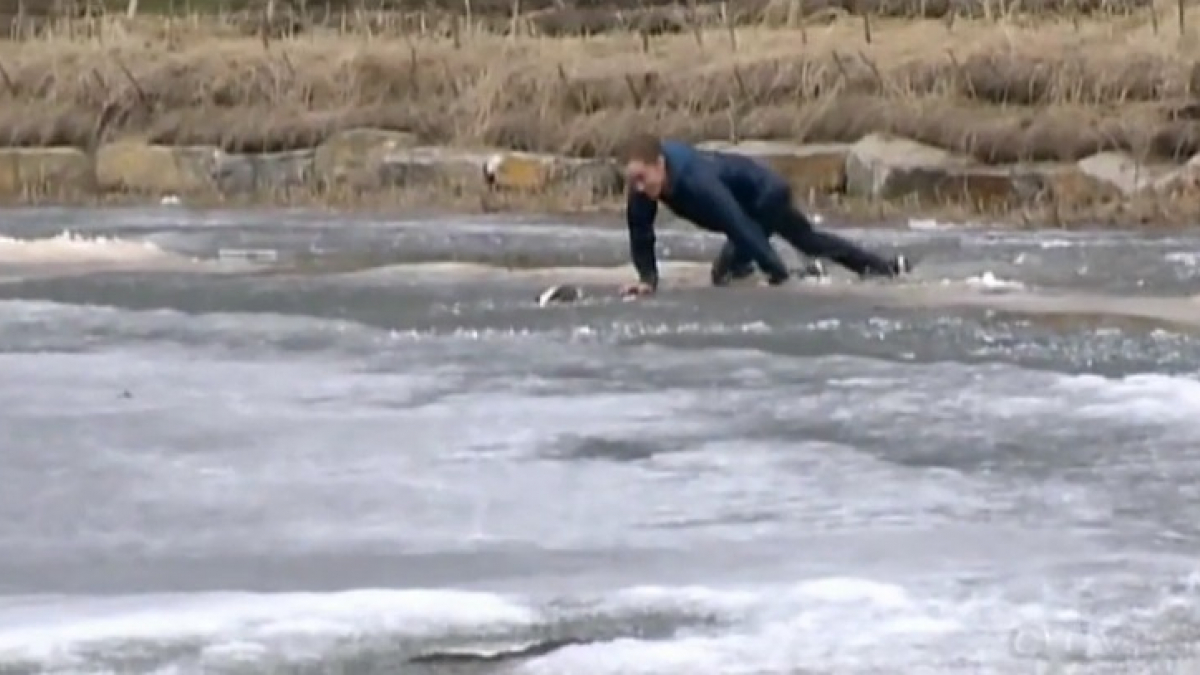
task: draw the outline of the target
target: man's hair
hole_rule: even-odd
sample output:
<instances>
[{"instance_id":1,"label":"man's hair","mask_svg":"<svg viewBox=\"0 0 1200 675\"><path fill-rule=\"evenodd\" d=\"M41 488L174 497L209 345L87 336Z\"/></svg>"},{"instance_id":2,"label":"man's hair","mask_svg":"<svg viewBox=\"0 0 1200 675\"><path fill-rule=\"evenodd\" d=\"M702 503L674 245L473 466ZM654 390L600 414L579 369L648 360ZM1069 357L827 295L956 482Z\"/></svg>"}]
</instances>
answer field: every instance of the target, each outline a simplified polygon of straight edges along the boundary
<instances>
[{"instance_id":1,"label":"man's hair","mask_svg":"<svg viewBox=\"0 0 1200 675\"><path fill-rule=\"evenodd\" d=\"M639 133L628 139L621 150L620 157L622 162L638 161L648 163L655 162L661 155L661 141L657 136L646 133Z\"/></svg>"}]
</instances>

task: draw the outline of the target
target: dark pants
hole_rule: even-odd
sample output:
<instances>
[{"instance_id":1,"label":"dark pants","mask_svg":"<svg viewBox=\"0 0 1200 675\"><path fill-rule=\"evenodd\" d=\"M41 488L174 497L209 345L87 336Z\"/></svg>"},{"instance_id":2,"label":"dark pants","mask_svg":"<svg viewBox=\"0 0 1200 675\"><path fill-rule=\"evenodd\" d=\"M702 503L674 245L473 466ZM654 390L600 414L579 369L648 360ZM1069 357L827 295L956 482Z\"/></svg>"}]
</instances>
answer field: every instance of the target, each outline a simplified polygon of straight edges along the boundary
<instances>
[{"instance_id":1,"label":"dark pants","mask_svg":"<svg viewBox=\"0 0 1200 675\"><path fill-rule=\"evenodd\" d=\"M838 235L817 230L804 214L794 207L787 198L782 200L766 211L760 223L765 226L768 238L776 233L804 255L813 258L826 258L861 276L894 276L897 272L894 263ZM732 241L727 241L712 264L712 276L715 283L746 277L754 272L753 260L736 248Z\"/></svg>"}]
</instances>

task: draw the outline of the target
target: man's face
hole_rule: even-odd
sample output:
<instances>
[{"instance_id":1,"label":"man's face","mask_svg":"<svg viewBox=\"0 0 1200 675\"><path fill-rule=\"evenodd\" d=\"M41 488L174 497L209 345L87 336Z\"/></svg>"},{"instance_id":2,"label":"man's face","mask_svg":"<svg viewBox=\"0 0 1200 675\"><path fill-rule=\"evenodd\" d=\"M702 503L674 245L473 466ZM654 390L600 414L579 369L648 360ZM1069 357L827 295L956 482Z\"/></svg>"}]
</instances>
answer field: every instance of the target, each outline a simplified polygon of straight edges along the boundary
<instances>
[{"instance_id":1,"label":"man's face","mask_svg":"<svg viewBox=\"0 0 1200 675\"><path fill-rule=\"evenodd\" d=\"M661 156L652 162L646 162L638 159L630 160L626 166L626 178L628 183L636 191L656 200L662 196L666 178L666 171L664 159Z\"/></svg>"}]
</instances>

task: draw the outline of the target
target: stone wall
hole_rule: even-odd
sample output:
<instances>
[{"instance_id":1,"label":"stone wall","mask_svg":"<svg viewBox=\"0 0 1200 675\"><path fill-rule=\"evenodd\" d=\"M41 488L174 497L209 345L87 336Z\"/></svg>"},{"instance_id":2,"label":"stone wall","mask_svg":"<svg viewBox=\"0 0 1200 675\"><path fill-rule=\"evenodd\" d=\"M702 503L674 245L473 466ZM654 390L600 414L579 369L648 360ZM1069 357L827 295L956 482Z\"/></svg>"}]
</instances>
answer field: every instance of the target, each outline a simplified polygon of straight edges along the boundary
<instances>
[{"instance_id":1,"label":"stone wall","mask_svg":"<svg viewBox=\"0 0 1200 675\"><path fill-rule=\"evenodd\" d=\"M128 140L104 145L91 154L75 148L0 148L0 197L8 202L113 195L207 199L224 197L287 199L289 195L319 195L330 191L366 193L401 188L429 192L432 202L444 190L510 191L531 194L570 191L600 203L620 193L623 185L619 169L612 161L484 149L472 150L424 146L410 133L371 129L342 131L315 148L277 153L237 154L206 146L183 147L159 146ZM749 154L771 165L790 181L799 200L831 195L914 208L956 203L986 214L1048 204L1074 209L1148 196L1165 201L1200 192L1200 155L1183 165L1142 164L1126 153L1104 152L1074 163L991 165L904 138L873 133L852 144L794 144L774 141L708 142L703 147Z\"/></svg>"}]
</instances>

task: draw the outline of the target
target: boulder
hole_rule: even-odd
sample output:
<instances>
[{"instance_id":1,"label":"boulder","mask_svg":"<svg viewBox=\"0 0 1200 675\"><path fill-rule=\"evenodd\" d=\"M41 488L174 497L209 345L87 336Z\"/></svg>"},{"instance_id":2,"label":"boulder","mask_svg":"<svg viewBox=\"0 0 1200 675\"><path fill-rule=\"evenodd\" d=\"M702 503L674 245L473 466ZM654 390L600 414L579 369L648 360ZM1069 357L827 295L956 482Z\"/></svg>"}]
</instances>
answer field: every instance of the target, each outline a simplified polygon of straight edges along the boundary
<instances>
[{"instance_id":1,"label":"boulder","mask_svg":"<svg viewBox=\"0 0 1200 675\"><path fill-rule=\"evenodd\" d=\"M947 169L944 177L934 183L934 197L942 201L966 204L980 210L1011 208L1020 205L1044 204L1049 202L1077 206L1097 203L1117 197L1119 193L1110 185L1085 174L1073 165L1035 164L1020 164L1003 166L971 165Z\"/></svg>"},{"instance_id":2,"label":"boulder","mask_svg":"<svg viewBox=\"0 0 1200 675\"><path fill-rule=\"evenodd\" d=\"M229 154L222 153L218 156L214 168L214 179L221 193L229 195L248 194L269 194L286 193L293 190L305 190L311 188L315 150L299 150L273 153Z\"/></svg>"},{"instance_id":3,"label":"boulder","mask_svg":"<svg viewBox=\"0 0 1200 675\"><path fill-rule=\"evenodd\" d=\"M1120 198L1123 193L1114 185L1085 172L1076 164L1041 163L1028 165L1026 169L1037 177L1040 201L1058 204L1063 206L1078 207L1111 201Z\"/></svg>"},{"instance_id":4,"label":"boulder","mask_svg":"<svg viewBox=\"0 0 1200 675\"><path fill-rule=\"evenodd\" d=\"M931 192L928 196L934 201L967 204L980 211L1034 202L1043 191L1040 177L1023 166L1002 166L968 165L959 167L946 167L944 175L930 181Z\"/></svg>"},{"instance_id":5,"label":"boulder","mask_svg":"<svg viewBox=\"0 0 1200 675\"><path fill-rule=\"evenodd\" d=\"M876 133L866 136L851 146L846 158L846 192L852 196L878 200L899 200L914 199L920 202L937 202L945 199L942 195L945 191L955 192L954 185L947 185L947 178L975 164L971 159L945 150L893 135ZM990 188L995 188L995 176L988 176L978 179Z\"/></svg>"},{"instance_id":6,"label":"boulder","mask_svg":"<svg viewBox=\"0 0 1200 675\"><path fill-rule=\"evenodd\" d=\"M798 198L804 198L813 192L822 193L843 192L846 182L846 167L851 145L847 144L797 144L782 142L753 140L736 143L714 141L698 144L700 148L741 154L755 158L765 163L786 178Z\"/></svg>"},{"instance_id":7,"label":"boulder","mask_svg":"<svg viewBox=\"0 0 1200 675\"><path fill-rule=\"evenodd\" d=\"M540 192L553 189L581 189L596 194L612 194L622 190L623 180L619 167L611 160L570 158L553 155L521 152L499 152L488 157L483 166L483 177L487 184L493 188L526 192Z\"/></svg>"},{"instance_id":8,"label":"boulder","mask_svg":"<svg viewBox=\"0 0 1200 675\"><path fill-rule=\"evenodd\" d=\"M151 145L136 141L120 141L102 146L96 151L96 178L101 190L108 191L166 195L190 195L214 192L217 188L215 176L225 153L215 146L169 146Z\"/></svg>"},{"instance_id":9,"label":"boulder","mask_svg":"<svg viewBox=\"0 0 1200 675\"><path fill-rule=\"evenodd\" d=\"M312 161L312 175L318 185L325 187L339 186L378 187L385 172L381 168L384 158L397 152L419 146L418 138L412 133L372 129L352 129L333 134L316 148Z\"/></svg>"},{"instance_id":10,"label":"boulder","mask_svg":"<svg viewBox=\"0 0 1200 675\"><path fill-rule=\"evenodd\" d=\"M31 194L87 194L95 191L95 173L93 163L86 153L76 148L52 147L48 148L0 148L0 196L21 197Z\"/></svg>"},{"instance_id":11,"label":"boulder","mask_svg":"<svg viewBox=\"0 0 1200 675\"><path fill-rule=\"evenodd\" d=\"M1183 165L1167 172L1155 180L1154 189L1157 193L1168 196L1194 195L1200 192L1200 153Z\"/></svg>"},{"instance_id":12,"label":"boulder","mask_svg":"<svg viewBox=\"0 0 1200 675\"><path fill-rule=\"evenodd\" d=\"M380 156L376 168L376 178L379 185L393 187L446 187L481 186L484 180L484 170L489 156L485 153L430 146L423 146L389 152Z\"/></svg>"},{"instance_id":13,"label":"boulder","mask_svg":"<svg viewBox=\"0 0 1200 675\"><path fill-rule=\"evenodd\" d=\"M557 184L587 191L593 196L608 196L622 193L625 188L625 178L622 170L618 163L612 160L596 159L582 159L566 162L560 166L560 171L557 175Z\"/></svg>"},{"instance_id":14,"label":"boulder","mask_svg":"<svg viewBox=\"0 0 1200 675\"><path fill-rule=\"evenodd\" d=\"M908 139L882 134L872 134L853 145L847 158L847 193L858 197L886 200L913 200L919 203L934 204L950 202L970 205L981 210L1004 208L1053 200L1065 204L1086 204L1116 196L1115 187L1077 166L1048 164L984 165L970 158Z\"/></svg>"},{"instance_id":15,"label":"boulder","mask_svg":"<svg viewBox=\"0 0 1200 675\"><path fill-rule=\"evenodd\" d=\"M1117 151L1106 151L1089 156L1077 162L1076 166L1085 174L1115 187L1126 197L1155 188L1155 184L1171 172L1169 168L1144 164L1128 153Z\"/></svg>"}]
</instances>

